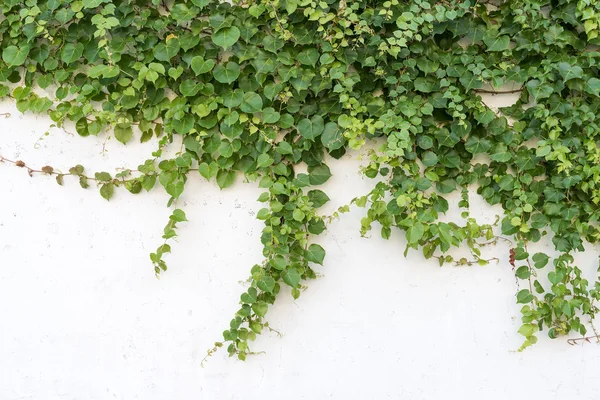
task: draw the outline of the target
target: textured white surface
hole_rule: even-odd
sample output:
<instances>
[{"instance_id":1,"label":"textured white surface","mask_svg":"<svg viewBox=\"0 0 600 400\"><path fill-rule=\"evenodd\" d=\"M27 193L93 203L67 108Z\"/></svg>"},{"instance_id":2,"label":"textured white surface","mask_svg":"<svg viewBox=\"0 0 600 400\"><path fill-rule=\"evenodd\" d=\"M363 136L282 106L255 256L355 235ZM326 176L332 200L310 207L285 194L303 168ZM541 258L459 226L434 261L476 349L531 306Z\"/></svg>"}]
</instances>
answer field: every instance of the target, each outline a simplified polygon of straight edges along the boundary
<instances>
[{"instance_id":1,"label":"textured white surface","mask_svg":"<svg viewBox=\"0 0 600 400\"><path fill-rule=\"evenodd\" d=\"M309 288L296 302L285 294L267 315L272 326L284 333L282 338L265 333L253 347L266 352L243 363L226 357L225 351L217 352L202 369L199 362L232 318L251 265L261 260L260 222L254 219L260 190L242 182L222 192L199 177L190 180L180 204L191 222L181 225L180 237L167 261L172 268L157 281L147 255L161 242L160 235L168 216L167 196L159 189L135 197L120 189L108 203L94 189L82 190L74 180L66 179L64 188L48 177L29 178L23 169L0 164L2 188L0 216L0 399L86 400L289 399L548 399L600 399L600 347L593 344L571 347L562 339L551 341L543 333L539 344L519 354L519 306L515 304L516 282L507 261L508 247L502 245L486 250L490 255L500 254L501 263L485 267L440 267L413 252L403 259L404 239L396 232L388 242L381 239L375 229L370 239L359 238L360 209L336 222L318 241L328 250L322 278L309 283ZM38 166L47 164L66 169L80 162L90 171L112 171L119 166L135 167L154 150L154 144L124 146L109 140L107 156L101 155L102 138L80 138L55 129L34 148L35 141L49 128L49 118L18 114L11 103L0 103L0 112L13 112L10 118L0 120L0 155ZM358 175L360 160L349 158L330 164L334 176L324 189L331 197L330 210L369 190L372 183ZM595 271L597 252L591 251L577 258L588 272ZM475 204L475 216L490 220L499 211Z\"/></svg>"}]
</instances>

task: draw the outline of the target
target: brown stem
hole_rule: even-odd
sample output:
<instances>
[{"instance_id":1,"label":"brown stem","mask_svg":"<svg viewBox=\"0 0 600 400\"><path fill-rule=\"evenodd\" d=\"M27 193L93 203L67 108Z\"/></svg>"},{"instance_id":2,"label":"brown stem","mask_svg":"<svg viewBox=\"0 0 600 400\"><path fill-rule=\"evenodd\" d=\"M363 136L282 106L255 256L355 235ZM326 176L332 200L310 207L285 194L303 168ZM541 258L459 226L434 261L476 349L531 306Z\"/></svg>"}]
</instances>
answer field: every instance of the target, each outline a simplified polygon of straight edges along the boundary
<instances>
[{"instance_id":1,"label":"brown stem","mask_svg":"<svg viewBox=\"0 0 600 400\"><path fill-rule=\"evenodd\" d=\"M15 161L4 157L0 154L0 163L4 162L12 164L20 168L26 169L31 178L35 173L40 174L60 176L72 176L83 177L89 181L99 181L94 177L92 177L81 174L74 174L70 172L64 173L54 170L54 168L50 166L45 166L40 169L31 168L24 162L20 160ZM120 181L115 178L109 182L116 183L126 182L124 181ZM129 170L132 172L140 172L137 170Z\"/></svg>"},{"instance_id":2,"label":"brown stem","mask_svg":"<svg viewBox=\"0 0 600 400\"><path fill-rule=\"evenodd\" d=\"M508 94L521 92L524 88L522 85L519 89L507 90L498 91L494 90L478 89L474 89L474 91L478 93L494 94Z\"/></svg>"},{"instance_id":3,"label":"brown stem","mask_svg":"<svg viewBox=\"0 0 600 400\"><path fill-rule=\"evenodd\" d=\"M590 336L577 338L572 338L567 340L567 343L571 345L575 345L576 344L579 342L585 341L589 343L591 343L590 339L596 339L597 343L600 339L600 336L596 335L594 335Z\"/></svg>"}]
</instances>

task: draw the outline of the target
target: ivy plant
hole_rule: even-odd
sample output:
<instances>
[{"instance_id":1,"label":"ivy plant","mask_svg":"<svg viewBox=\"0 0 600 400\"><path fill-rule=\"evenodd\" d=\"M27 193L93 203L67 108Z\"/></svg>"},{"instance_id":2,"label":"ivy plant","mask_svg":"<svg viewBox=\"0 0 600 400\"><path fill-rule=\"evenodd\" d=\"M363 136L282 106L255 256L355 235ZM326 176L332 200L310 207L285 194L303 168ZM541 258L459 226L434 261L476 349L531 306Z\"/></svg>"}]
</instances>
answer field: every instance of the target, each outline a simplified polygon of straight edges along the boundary
<instances>
[{"instance_id":1,"label":"ivy plant","mask_svg":"<svg viewBox=\"0 0 600 400\"><path fill-rule=\"evenodd\" d=\"M105 172L88 173L80 164L63 173L49 165L36 169L19 160L0 159L34 173L53 175L61 185L65 176L76 178L84 189L95 184L108 201L120 186L135 194L160 185L170 196L168 207L174 207L190 176L199 175L225 189L242 176L263 188L257 218L265 223L261 238L264 261L251 267L249 284L232 319L215 349L225 346L229 354L245 360L257 335L269 328L266 315L282 289L297 298L327 253L314 239L337 217L354 206L368 209L359 229L365 234L376 227L386 239L396 230L404 234L407 250L418 249L440 264L485 265L501 257L483 258L480 248L504 239L512 243L509 262L520 285L515 301L521 305L523 348L535 343L541 330L553 338L574 332L586 339L598 312L600 281L587 281L572 255L600 239L600 149L598 145L600 102L599 3L587 0L387 1L357 0L239 0L231 4L214 0L4 0L0 6L0 97L12 98L20 112L47 113L57 127L73 126L80 136L109 135L126 145L158 138L159 148L139 167L112 174ZM330 199L321 187L332 176L327 161L357 150L368 151L369 159L362 172L374 180L373 189L327 217L318 210ZM177 224L187 220L184 211L175 208L164 230L164 242L150 256L156 275L164 272ZM469 214L469 190L475 191L491 205L500 205L505 213L493 224L481 224ZM482 100L482 94L518 93L517 103L495 111ZM459 191L462 223L441 222L440 216L449 210L447 196ZM527 249L545 236L551 237L558 256L531 252ZM163 157L163 149L181 137L182 149L175 158ZM457 246L465 249L465 257L452 257L448 252Z\"/></svg>"}]
</instances>

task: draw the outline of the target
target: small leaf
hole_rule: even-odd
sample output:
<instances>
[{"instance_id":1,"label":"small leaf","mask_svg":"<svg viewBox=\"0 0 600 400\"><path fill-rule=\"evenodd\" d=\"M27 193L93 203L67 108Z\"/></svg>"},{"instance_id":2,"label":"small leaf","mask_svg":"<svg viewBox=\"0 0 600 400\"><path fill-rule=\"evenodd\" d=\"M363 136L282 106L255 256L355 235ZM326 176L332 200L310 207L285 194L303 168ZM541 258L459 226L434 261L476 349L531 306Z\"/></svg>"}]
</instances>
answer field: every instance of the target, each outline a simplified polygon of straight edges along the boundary
<instances>
[{"instance_id":1,"label":"small leaf","mask_svg":"<svg viewBox=\"0 0 600 400\"><path fill-rule=\"evenodd\" d=\"M216 175L219 170L217 165L213 163L209 164L205 162L204 162L198 165L199 172L205 179L209 180Z\"/></svg>"},{"instance_id":2,"label":"small leaf","mask_svg":"<svg viewBox=\"0 0 600 400\"><path fill-rule=\"evenodd\" d=\"M253 304L252 305L252 309L255 313L256 315L260 317L264 317L266 314L268 310L268 305L265 301L260 301Z\"/></svg>"},{"instance_id":3,"label":"small leaf","mask_svg":"<svg viewBox=\"0 0 600 400\"><path fill-rule=\"evenodd\" d=\"M557 64L557 68L559 72L564 79L564 83L572 79L579 78L583 78L583 70L580 66L576 65L572 65L566 62L561 62Z\"/></svg>"},{"instance_id":4,"label":"small leaf","mask_svg":"<svg viewBox=\"0 0 600 400\"><path fill-rule=\"evenodd\" d=\"M70 64L76 61L82 57L84 46L81 42L76 43L66 43L61 52L61 60L67 64Z\"/></svg>"},{"instance_id":5,"label":"small leaf","mask_svg":"<svg viewBox=\"0 0 600 400\"><path fill-rule=\"evenodd\" d=\"M283 256L278 255L274 257L268 263L274 268L281 271L285 269L287 265L288 264L286 260Z\"/></svg>"},{"instance_id":6,"label":"small leaf","mask_svg":"<svg viewBox=\"0 0 600 400\"><path fill-rule=\"evenodd\" d=\"M301 279L301 276L298 271L294 268L287 268L282 274L281 276L284 282L293 288L299 287L298 286Z\"/></svg>"},{"instance_id":7,"label":"small leaf","mask_svg":"<svg viewBox=\"0 0 600 400\"><path fill-rule=\"evenodd\" d=\"M328 122L324 127L323 131L321 135L321 143L330 151L336 150L341 148L344 144L345 139L344 138L343 133L335 122Z\"/></svg>"},{"instance_id":8,"label":"small leaf","mask_svg":"<svg viewBox=\"0 0 600 400\"><path fill-rule=\"evenodd\" d=\"M280 120L280 113L276 111L273 107L268 107L262 110L262 119L264 123L269 124L273 124Z\"/></svg>"},{"instance_id":9,"label":"small leaf","mask_svg":"<svg viewBox=\"0 0 600 400\"><path fill-rule=\"evenodd\" d=\"M309 168L309 181L311 185L319 185L324 183L332 176L330 170L328 166L324 164L316 167Z\"/></svg>"},{"instance_id":10,"label":"small leaf","mask_svg":"<svg viewBox=\"0 0 600 400\"><path fill-rule=\"evenodd\" d=\"M486 45L488 50L493 52L498 51L505 51L508 47L510 42L510 38L506 35L499 35L495 37L487 37L482 40Z\"/></svg>"},{"instance_id":11,"label":"small leaf","mask_svg":"<svg viewBox=\"0 0 600 400\"><path fill-rule=\"evenodd\" d=\"M535 330L535 324L524 324L519 328L518 332L522 335L526 337L528 337L534 334Z\"/></svg>"},{"instance_id":12,"label":"small leaf","mask_svg":"<svg viewBox=\"0 0 600 400\"><path fill-rule=\"evenodd\" d=\"M257 282L257 285L262 291L272 293L275 287L275 281L272 277L268 276L266 276Z\"/></svg>"},{"instance_id":13,"label":"small leaf","mask_svg":"<svg viewBox=\"0 0 600 400\"><path fill-rule=\"evenodd\" d=\"M585 91L596 96L600 96L600 79L596 78L593 77L588 80L585 86Z\"/></svg>"},{"instance_id":14,"label":"small leaf","mask_svg":"<svg viewBox=\"0 0 600 400\"><path fill-rule=\"evenodd\" d=\"M429 167L436 165L438 162L438 157L434 152L430 151L425 151L421 157L421 160L424 166Z\"/></svg>"},{"instance_id":15,"label":"small leaf","mask_svg":"<svg viewBox=\"0 0 600 400\"><path fill-rule=\"evenodd\" d=\"M549 260L549 256L543 253L539 253L534 254L532 258L533 259L535 268L540 269L546 266Z\"/></svg>"},{"instance_id":16,"label":"small leaf","mask_svg":"<svg viewBox=\"0 0 600 400\"><path fill-rule=\"evenodd\" d=\"M184 211L180 209L175 209L172 213L170 219L177 222L181 222L188 221L187 219Z\"/></svg>"},{"instance_id":17,"label":"small leaf","mask_svg":"<svg viewBox=\"0 0 600 400\"><path fill-rule=\"evenodd\" d=\"M310 190L307 194L309 199L313 204L313 208L318 208L322 206L330 200L330 198L323 191L319 190Z\"/></svg>"},{"instance_id":18,"label":"small leaf","mask_svg":"<svg viewBox=\"0 0 600 400\"><path fill-rule=\"evenodd\" d=\"M517 303L521 304L525 304L531 302L534 298L534 297L530 292L528 289L523 289L517 293Z\"/></svg>"},{"instance_id":19,"label":"small leaf","mask_svg":"<svg viewBox=\"0 0 600 400\"><path fill-rule=\"evenodd\" d=\"M126 144L132 137L133 133L131 125L117 124L114 129L115 138L120 142L124 144Z\"/></svg>"},{"instance_id":20,"label":"small leaf","mask_svg":"<svg viewBox=\"0 0 600 400\"><path fill-rule=\"evenodd\" d=\"M538 79L534 79L527 82L526 86L529 92L532 96L536 102L542 99L550 97L554 90L549 84L544 83L542 84Z\"/></svg>"},{"instance_id":21,"label":"small leaf","mask_svg":"<svg viewBox=\"0 0 600 400\"><path fill-rule=\"evenodd\" d=\"M274 160L267 154L263 153L262 155L261 153L257 159L257 167L262 168L272 165Z\"/></svg>"},{"instance_id":22,"label":"small leaf","mask_svg":"<svg viewBox=\"0 0 600 400\"><path fill-rule=\"evenodd\" d=\"M256 93L252 92L244 93L242 102L240 108L243 112L248 113L254 113L258 112L262 110L263 102L261 96Z\"/></svg>"},{"instance_id":23,"label":"small leaf","mask_svg":"<svg viewBox=\"0 0 600 400\"><path fill-rule=\"evenodd\" d=\"M226 49L232 46L237 42L240 37L240 30L236 27L224 27L212 34L212 41L217 45L222 47Z\"/></svg>"},{"instance_id":24,"label":"small leaf","mask_svg":"<svg viewBox=\"0 0 600 400\"><path fill-rule=\"evenodd\" d=\"M465 145L466 150L470 152L471 154L475 155L481 153L487 152L491 148L492 144L489 139L482 138L475 136L470 136Z\"/></svg>"},{"instance_id":25,"label":"small leaf","mask_svg":"<svg viewBox=\"0 0 600 400\"><path fill-rule=\"evenodd\" d=\"M209 72L213 69L215 65L215 61L213 59L205 60L202 56L197 56L191 59L191 67L195 74L198 75L203 74ZM238 69L238 76L239 74L239 67Z\"/></svg>"},{"instance_id":26,"label":"small leaf","mask_svg":"<svg viewBox=\"0 0 600 400\"><path fill-rule=\"evenodd\" d=\"M323 132L324 128L324 120L320 115L316 115L311 119L305 118L298 123L298 132L305 138L312 141Z\"/></svg>"},{"instance_id":27,"label":"small leaf","mask_svg":"<svg viewBox=\"0 0 600 400\"><path fill-rule=\"evenodd\" d=\"M325 250L319 245L317 244L311 244L305 252L305 257L307 261L315 263L322 265L323 263L324 258L326 254Z\"/></svg>"},{"instance_id":28,"label":"small leaf","mask_svg":"<svg viewBox=\"0 0 600 400\"><path fill-rule=\"evenodd\" d=\"M217 174L217 183L221 189L223 189L229 187L234 183L235 179L235 172L230 170L219 170Z\"/></svg>"},{"instance_id":29,"label":"small leaf","mask_svg":"<svg viewBox=\"0 0 600 400\"><path fill-rule=\"evenodd\" d=\"M114 191L114 187L113 183L108 182L110 183L106 183L101 186L100 191L101 196L107 200L111 200L110 199L113 195Z\"/></svg>"},{"instance_id":30,"label":"small leaf","mask_svg":"<svg viewBox=\"0 0 600 400\"><path fill-rule=\"evenodd\" d=\"M516 270L515 275L520 279L528 279L531 275L531 273L528 267L526 266L521 266Z\"/></svg>"},{"instance_id":31,"label":"small leaf","mask_svg":"<svg viewBox=\"0 0 600 400\"><path fill-rule=\"evenodd\" d=\"M420 222L415 222L412 226L408 228L406 235L408 243L411 244L416 244L423 237L425 230L425 229L424 225Z\"/></svg>"},{"instance_id":32,"label":"small leaf","mask_svg":"<svg viewBox=\"0 0 600 400\"><path fill-rule=\"evenodd\" d=\"M220 64L215 67L213 71L213 76L218 82L223 83L229 84L235 81L239 77L240 73L240 69L238 64L234 62L228 62L226 65Z\"/></svg>"}]
</instances>

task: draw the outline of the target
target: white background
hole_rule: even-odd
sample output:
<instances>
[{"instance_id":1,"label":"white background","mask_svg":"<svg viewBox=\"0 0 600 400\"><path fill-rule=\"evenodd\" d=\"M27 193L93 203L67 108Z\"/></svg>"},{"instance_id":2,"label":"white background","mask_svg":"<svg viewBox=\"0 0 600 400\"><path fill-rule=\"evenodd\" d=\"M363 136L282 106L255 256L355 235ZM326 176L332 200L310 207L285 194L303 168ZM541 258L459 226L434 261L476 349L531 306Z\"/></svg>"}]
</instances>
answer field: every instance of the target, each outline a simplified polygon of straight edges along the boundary
<instances>
[{"instance_id":1,"label":"white background","mask_svg":"<svg viewBox=\"0 0 600 400\"><path fill-rule=\"evenodd\" d=\"M178 205L186 211L190 222L181 225L179 238L167 260L171 268L157 281L148 256L162 241L160 237L170 211L165 207L168 197L161 188L135 196L122 189L107 203L95 189L82 190L74 179L67 177L63 188L47 176L29 177L23 169L0 163L1 200L0 215L0 399L73 400L304 399L599 399L600 347L595 344L569 346L564 338L550 340L540 332L540 343L522 353L515 352L521 343L519 305L515 304L516 282L508 262L508 246L502 244L485 251L490 256L499 255L501 262L485 267L440 267L413 251L404 259L404 236L395 231L389 241L382 240L376 227L368 240L359 236L359 221L365 210L353 210L317 239L327 252L322 278L308 283L308 288L296 302L286 293L267 314L271 325L283 333L282 339L267 332L256 341L252 350L266 352L241 363L220 350L202 369L200 362L232 318L251 266L261 260L260 232L263 224L253 216L262 207L255 201L262 190L241 182L223 191L199 176L192 176ZM107 154L101 154L104 137L82 138L57 129L38 141L52 123L47 117L19 114L10 102L0 103L0 112L12 112L12 117L0 120L0 155L23 160L35 168L48 164L64 171L81 162L90 173L124 167L135 168L155 149L155 143L122 145L111 139L106 144ZM371 189L373 182L359 176L359 154L329 163L334 175L324 188L332 200L324 209L326 213ZM473 198L473 213L481 222L490 221L498 211ZM592 277L597 265L597 252L593 249L578 257L581 267Z\"/></svg>"}]
</instances>

